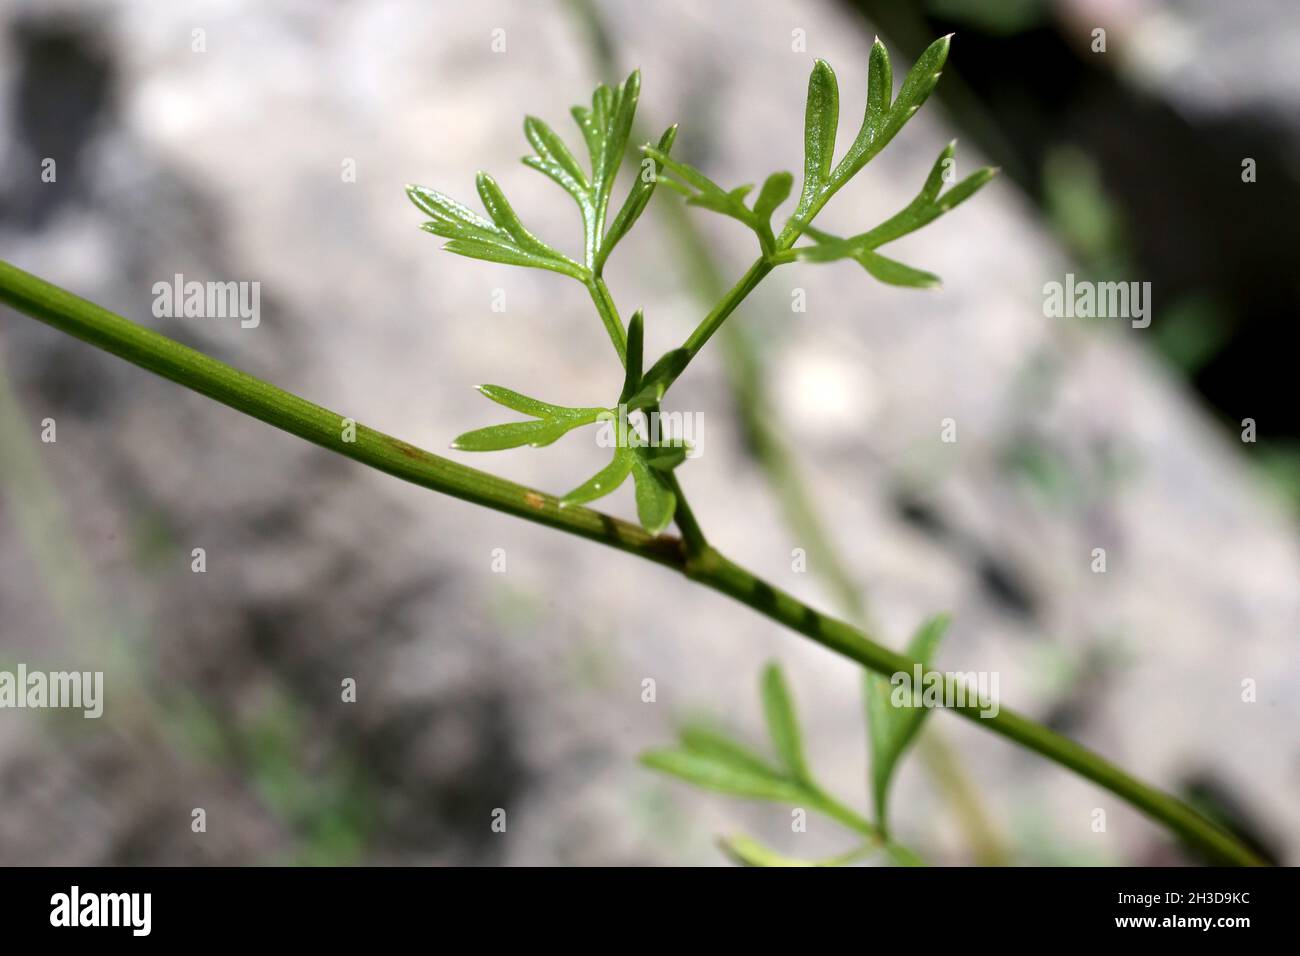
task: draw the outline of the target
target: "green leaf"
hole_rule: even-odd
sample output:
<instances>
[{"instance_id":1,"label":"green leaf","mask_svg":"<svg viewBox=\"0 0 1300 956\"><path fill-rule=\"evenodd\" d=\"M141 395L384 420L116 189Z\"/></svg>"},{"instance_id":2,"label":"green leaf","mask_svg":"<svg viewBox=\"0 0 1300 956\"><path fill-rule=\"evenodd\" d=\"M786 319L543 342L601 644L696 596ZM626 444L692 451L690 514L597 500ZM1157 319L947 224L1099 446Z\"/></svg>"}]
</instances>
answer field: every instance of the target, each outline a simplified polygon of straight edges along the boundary
<instances>
[{"instance_id":1,"label":"green leaf","mask_svg":"<svg viewBox=\"0 0 1300 956\"><path fill-rule=\"evenodd\" d=\"M789 691L779 666L770 662L764 670L761 682L761 693L764 713L772 743L783 765L797 781L811 786L812 781L805 759L800 731Z\"/></svg>"},{"instance_id":2,"label":"green leaf","mask_svg":"<svg viewBox=\"0 0 1300 956\"><path fill-rule=\"evenodd\" d=\"M567 260L555 260L529 254L512 246L462 239L454 239L444 244L443 250L471 258L506 264L546 269L571 276L581 281L585 280L585 271L575 263ZM435 234L442 234L433 228L434 224L426 224L423 228Z\"/></svg>"},{"instance_id":3,"label":"green leaf","mask_svg":"<svg viewBox=\"0 0 1300 956\"><path fill-rule=\"evenodd\" d=\"M479 192L492 219L488 221L441 193L420 186L408 185L407 192L413 203L433 219L420 227L426 231L449 240L443 248L448 251L468 257L507 264L547 269L585 281L587 273L584 268L540 241L523 227L494 181L480 172L478 179Z\"/></svg>"},{"instance_id":4,"label":"green leaf","mask_svg":"<svg viewBox=\"0 0 1300 956\"><path fill-rule=\"evenodd\" d=\"M623 484L632 468L635 455L631 449L618 448L609 464L594 476L564 496L559 503L561 507L587 503L610 494Z\"/></svg>"},{"instance_id":5,"label":"green leaf","mask_svg":"<svg viewBox=\"0 0 1300 956\"><path fill-rule=\"evenodd\" d=\"M861 247L861 242L856 239L838 239L806 226L804 232L818 241L816 245L798 247L792 251L793 257L816 262L828 262L848 258L858 262L875 278L887 284L920 288L932 288L941 285L939 277L887 258L869 249Z\"/></svg>"},{"instance_id":6,"label":"green leaf","mask_svg":"<svg viewBox=\"0 0 1300 956\"><path fill-rule=\"evenodd\" d=\"M640 84L640 71L634 71L616 91L602 83L593 94L591 109L576 107L571 111L581 130L587 145L592 167L591 190L596 209L596 224L603 222L611 188L626 149L639 96Z\"/></svg>"},{"instance_id":7,"label":"green leaf","mask_svg":"<svg viewBox=\"0 0 1300 956\"><path fill-rule=\"evenodd\" d=\"M871 230L847 241L860 247L873 249L914 232L955 208L989 182L998 172L997 168L985 167L977 170L941 195L944 175L951 168L955 158L955 141L950 143L941 151L917 196L902 210Z\"/></svg>"},{"instance_id":8,"label":"green leaf","mask_svg":"<svg viewBox=\"0 0 1300 956\"><path fill-rule=\"evenodd\" d=\"M817 59L809 78L805 117L805 161L803 197L807 198L817 195L829 180L838 125L839 101L837 80L831 66L823 60Z\"/></svg>"},{"instance_id":9,"label":"green leaf","mask_svg":"<svg viewBox=\"0 0 1300 956\"><path fill-rule=\"evenodd\" d=\"M753 211L755 217L762 223L770 223L771 217L777 207L787 199L792 191L793 177L790 172L779 172L771 175L764 183L754 204Z\"/></svg>"},{"instance_id":10,"label":"green leaf","mask_svg":"<svg viewBox=\"0 0 1300 956\"><path fill-rule=\"evenodd\" d=\"M728 760L723 755L670 749L659 749L643 753L639 759L643 765L677 777L702 788L743 797L797 805L807 795L800 786L774 772L764 773L749 765Z\"/></svg>"},{"instance_id":11,"label":"green leaf","mask_svg":"<svg viewBox=\"0 0 1300 956\"><path fill-rule=\"evenodd\" d=\"M530 116L525 119L524 128L526 137L537 153L537 159L556 168L573 187L582 192L586 192L590 185L581 166L562 140L549 125L535 117ZM557 180L566 189L570 188L565 181Z\"/></svg>"},{"instance_id":12,"label":"green leaf","mask_svg":"<svg viewBox=\"0 0 1300 956\"><path fill-rule=\"evenodd\" d=\"M690 444L680 439L662 440L658 445L647 447L641 450L642 455L649 466L662 472L670 472L684 462L692 448Z\"/></svg>"},{"instance_id":13,"label":"green leaf","mask_svg":"<svg viewBox=\"0 0 1300 956\"><path fill-rule=\"evenodd\" d=\"M639 172L623 205L608 228L596 259L596 271L600 270L617 244L631 229L646 207L658 183L663 164L654 160L654 175L647 180L643 170ZM667 156L675 140L678 126L673 125L660 137L657 151Z\"/></svg>"},{"instance_id":14,"label":"green leaf","mask_svg":"<svg viewBox=\"0 0 1300 956\"><path fill-rule=\"evenodd\" d=\"M436 221L457 224L472 230L490 235L500 232L493 224L474 213L470 209L441 193L418 185L408 184L406 187L407 195L416 206Z\"/></svg>"},{"instance_id":15,"label":"green leaf","mask_svg":"<svg viewBox=\"0 0 1300 956\"><path fill-rule=\"evenodd\" d=\"M868 101L863 122L856 139L831 176L836 189L851 178L884 148L915 113L934 89L948 54L951 38L951 34L935 41L923 52L905 78L898 96L891 104L889 98L892 91L892 69L887 52L878 39L874 42L869 65Z\"/></svg>"},{"instance_id":16,"label":"green leaf","mask_svg":"<svg viewBox=\"0 0 1300 956\"><path fill-rule=\"evenodd\" d=\"M668 386L691 360L691 354L686 348L677 348L666 353L643 375L638 392L626 401L629 411L654 405L661 400Z\"/></svg>"},{"instance_id":17,"label":"green leaf","mask_svg":"<svg viewBox=\"0 0 1300 956\"><path fill-rule=\"evenodd\" d=\"M667 479L661 471L650 466L644 455L636 454L632 460L632 473L635 484L635 496L639 521L648 534L657 535L663 532L671 522L676 508L676 496Z\"/></svg>"},{"instance_id":18,"label":"green leaf","mask_svg":"<svg viewBox=\"0 0 1300 956\"><path fill-rule=\"evenodd\" d=\"M704 724L692 723L682 728L679 734L680 743L683 750L712 758L721 762L743 767L753 773L774 777L782 776L779 770L771 766L763 758L730 737Z\"/></svg>"},{"instance_id":19,"label":"green leaf","mask_svg":"<svg viewBox=\"0 0 1300 956\"><path fill-rule=\"evenodd\" d=\"M644 325L642 312L638 310L631 318L627 329L627 341L625 379L617 404L625 404L641 386L643 358L643 345Z\"/></svg>"},{"instance_id":20,"label":"green leaf","mask_svg":"<svg viewBox=\"0 0 1300 956\"><path fill-rule=\"evenodd\" d=\"M923 52L905 78L896 99L891 107L881 138L886 142L912 117L929 96L937 84L949 52L952 33L936 40Z\"/></svg>"},{"instance_id":21,"label":"green leaf","mask_svg":"<svg viewBox=\"0 0 1300 956\"><path fill-rule=\"evenodd\" d=\"M902 210L871 230L846 239L838 238L802 222L795 223L816 244L800 246L779 255L784 259L798 258L810 261L825 262L846 258L854 259L879 281L895 285L922 288L934 287L940 284L938 277L877 254L873 250L919 229L961 204L993 178L998 170L987 167L979 169L942 194L944 180L954 161L955 145L953 141L941 151L916 197Z\"/></svg>"},{"instance_id":22,"label":"green leaf","mask_svg":"<svg viewBox=\"0 0 1300 956\"><path fill-rule=\"evenodd\" d=\"M559 260L564 258L561 253L553 249L532 234L524 227L495 180L485 172L479 172L476 178L477 189L485 208L498 228L506 232L520 249L539 257Z\"/></svg>"},{"instance_id":23,"label":"green leaf","mask_svg":"<svg viewBox=\"0 0 1300 956\"><path fill-rule=\"evenodd\" d=\"M867 102L863 128L869 141L874 143L883 128L892 102L892 69L888 52L878 37L874 40L869 62Z\"/></svg>"},{"instance_id":24,"label":"green leaf","mask_svg":"<svg viewBox=\"0 0 1300 956\"><path fill-rule=\"evenodd\" d=\"M451 447L458 450L478 452L503 450L522 446L541 447L552 443L569 431L574 425L566 421L546 420L532 420L521 422L513 422L491 426L465 433L455 439Z\"/></svg>"},{"instance_id":25,"label":"green leaf","mask_svg":"<svg viewBox=\"0 0 1300 956\"><path fill-rule=\"evenodd\" d=\"M882 282L891 285L915 288L938 288L942 283L937 275L911 267L869 250L864 250L854 257L873 277Z\"/></svg>"},{"instance_id":26,"label":"green leaf","mask_svg":"<svg viewBox=\"0 0 1300 956\"><path fill-rule=\"evenodd\" d=\"M836 856L817 860L808 860L786 856L742 833L718 839L719 847L733 860L741 865L755 867L841 867L857 861L875 852L877 847L866 845Z\"/></svg>"},{"instance_id":27,"label":"green leaf","mask_svg":"<svg viewBox=\"0 0 1300 956\"><path fill-rule=\"evenodd\" d=\"M888 788L899 760L915 737L929 711L918 703L895 708L891 698L893 688L889 679L882 675L869 672L865 677L865 692L871 752L872 789L877 826L885 833ZM907 649L908 656L928 668L950 622L948 615L938 615L924 622L914 636ZM913 673L906 676L914 694L920 694L920 689L913 686Z\"/></svg>"},{"instance_id":28,"label":"green leaf","mask_svg":"<svg viewBox=\"0 0 1300 956\"><path fill-rule=\"evenodd\" d=\"M510 409L539 418L559 418L574 410L559 406L549 404L497 385L486 384L477 386L479 392L491 400Z\"/></svg>"},{"instance_id":29,"label":"green leaf","mask_svg":"<svg viewBox=\"0 0 1300 956\"><path fill-rule=\"evenodd\" d=\"M511 409L534 416L532 421L504 423L464 433L453 442L452 448L467 451L496 451L527 445L537 447L550 444L572 429L593 423L603 415L609 413L607 409L592 407L572 408L545 403L500 386L480 385L478 390L491 400Z\"/></svg>"},{"instance_id":30,"label":"green leaf","mask_svg":"<svg viewBox=\"0 0 1300 956\"><path fill-rule=\"evenodd\" d=\"M745 198L752 190L752 185L743 185L727 191L694 167L669 157L664 150L646 146L641 150L677 179L662 177L663 184L686 196L688 204L708 209L737 220L756 232L764 255L771 252L774 245L770 224L771 213L789 196L793 180L789 173L779 172L768 177L752 209L745 204Z\"/></svg>"},{"instance_id":31,"label":"green leaf","mask_svg":"<svg viewBox=\"0 0 1300 956\"><path fill-rule=\"evenodd\" d=\"M634 70L627 78L615 95L604 140L603 160L600 173L596 181L607 197L627 149L640 91L640 70Z\"/></svg>"}]
</instances>

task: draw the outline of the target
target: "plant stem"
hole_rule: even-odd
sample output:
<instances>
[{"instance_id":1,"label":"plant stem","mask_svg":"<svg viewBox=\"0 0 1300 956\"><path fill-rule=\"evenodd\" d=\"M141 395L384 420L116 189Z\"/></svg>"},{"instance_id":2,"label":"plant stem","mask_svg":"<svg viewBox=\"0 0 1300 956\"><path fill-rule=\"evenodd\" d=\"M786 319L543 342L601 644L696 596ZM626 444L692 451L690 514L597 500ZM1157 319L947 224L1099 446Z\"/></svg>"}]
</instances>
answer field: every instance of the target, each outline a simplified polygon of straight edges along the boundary
<instances>
[{"instance_id":1,"label":"plant stem","mask_svg":"<svg viewBox=\"0 0 1300 956\"><path fill-rule=\"evenodd\" d=\"M448 460L356 423L353 440L348 440L348 419L253 377L0 261L0 301L47 324L271 425L384 472L425 487L618 548L683 572L687 577L734 598L829 649L885 675L912 670L915 662L874 642L849 624L823 615L726 558L707 545L690 555L680 540L667 536L651 537L639 527L582 507L560 508L556 498ZM1217 859L1240 864L1260 864L1254 853L1181 801L1136 779L1080 745L1008 709L982 719L978 701L951 709L1103 786ZM956 690L952 677L944 679L947 689Z\"/></svg>"},{"instance_id":2,"label":"plant stem","mask_svg":"<svg viewBox=\"0 0 1300 956\"><path fill-rule=\"evenodd\" d=\"M680 564L683 552L677 539L649 536L641 527L583 507L560 507L555 497L441 457L358 423L353 437L344 431L349 419L238 370L0 261L0 301L137 365L292 434L397 477L449 495L635 553L661 564Z\"/></svg>"},{"instance_id":3,"label":"plant stem","mask_svg":"<svg viewBox=\"0 0 1300 956\"><path fill-rule=\"evenodd\" d=\"M627 333L607 285L600 276L593 276L587 287L593 301L622 364L626 368Z\"/></svg>"},{"instance_id":4,"label":"plant stem","mask_svg":"<svg viewBox=\"0 0 1300 956\"><path fill-rule=\"evenodd\" d=\"M1008 738L1101 785L1217 859L1236 864L1259 865L1263 862L1248 848L1179 799L1143 783L1081 745L1003 706L991 717L981 717L982 704L971 701L965 705L948 708L990 730ZM822 615L790 595L756 577L713 550L700 559L688 562L686 573L691 578L745 603L765 616L799 632L830 649L884 675L913 671L917 663L870 640L866 635L842 621ZM956 699L956 679L926 670L944 678L945 700Z\"/></svg>"},{"instance_id":5,"label":"plant stem","mask_svg":"<svg viewBox=\"0 0 1300 956\"><path fill-rule=\"evenodd\" d=\"M773 268L765 257L759 257L699 324L684 343L682 347L692 359L739 305ZM678 378L685 367L685 364L668 381L668 386Z\"/></svg>"}]
</instances>

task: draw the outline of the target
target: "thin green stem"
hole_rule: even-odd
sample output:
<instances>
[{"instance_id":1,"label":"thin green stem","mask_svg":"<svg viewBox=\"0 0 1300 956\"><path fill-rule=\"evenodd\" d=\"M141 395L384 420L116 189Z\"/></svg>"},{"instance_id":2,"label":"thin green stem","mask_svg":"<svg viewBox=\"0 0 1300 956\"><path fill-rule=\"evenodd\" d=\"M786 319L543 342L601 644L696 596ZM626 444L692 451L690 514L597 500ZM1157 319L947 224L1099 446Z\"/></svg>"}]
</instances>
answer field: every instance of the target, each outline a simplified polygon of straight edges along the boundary
<instances>
[{"instance_id":1,"label":"thin green stem","mask_svg":"<svg viewBox=\"0 0 1300 956\"><path fill-rule=\"evenodd\" d=\"M1235 864L1256 865L1262 862L1251 850L1182 801L1140 781L1083 746L1003 706L993 716L981 716L986 708L978 702L947 708L1070 769L1116 794L1214 858ZM714 551L687 564L687 576L746 604L760 613L881 674L912 673L917 662L877 644L860 631L842 621L821 614ZM960 699L954 677L933 672L943 683L946 700Z\"/></svg>"},{"instance_id":2,"label":"thin green stem","mask_svg":"<svg viewBox=\"0 0 1300 956\"><path fill-rule=\"evenodd\" d=\"M627 333L607 285L600 276L594 276L587 284L588 290L622 364L626 368L627 360Z\"/></svg>"},{"instance_id":3,"label":"thin green stem","mask_svg":"<svg viewBox=\"0 0 1300 956\"><path fill-rule=\"evenodd\" d=\"M674 514L674 521L682 535L684 545L688 559L704 552L709 546L703 532L686 499L675 470L668 473L667 478L676 498L676 508Z\"/></svg>"},{"instance_id":4,"label":"thin green stem","mask_svg":"<svg viewBox=\"0 0 1300 956\"><path fill-rule=\"evenodd\" d=\"M638 554L662 564L680 564L681 548L677 539L649 536L641 527L586 508L560 506L555 497L441 457L314 404L128 320L0 260L0 301L89 343L271 425L394 476L449 495Z\"/></svg>"},{"instance_id":5,"label":"thin green stem","mask_svg":"<svg viewBox=\"0 0 1300 956\"><path fill-rule=\"evenodd\" d=\"M582 507L561 509L556 498L453 462L363 426L138 325L10 265L0 261L0 301L69 334L273 426L404 480L611 546L683 572L689 578L744 603L765 616L870 669L886 675L914 670L915 662L882 646L852 626L820 613L707 547L689 557L680 540L666 536L652 537L636 526ZM981 704L974 702L951 709L1110 790L1212 857L1231 863L1256 864L1261 862L1251 850L1181 801L1138 780L1082 746L1004 707L987 719L981 716ZM947 689L956 690L954 678L946 677Z\"/></svg>"},{"instance_id":6,"label":"thin green stem","mask_svg":"<svg viewBox=\"0 0 1300 956\"><path fill-rule=\"evenodd\" d=\"M773 268L766 258L759 257L700 323L684 343L682 347L692 360L725 321ZM669 385L679 377L684 366L669 381Z\"/></svg>"}]
</instances>

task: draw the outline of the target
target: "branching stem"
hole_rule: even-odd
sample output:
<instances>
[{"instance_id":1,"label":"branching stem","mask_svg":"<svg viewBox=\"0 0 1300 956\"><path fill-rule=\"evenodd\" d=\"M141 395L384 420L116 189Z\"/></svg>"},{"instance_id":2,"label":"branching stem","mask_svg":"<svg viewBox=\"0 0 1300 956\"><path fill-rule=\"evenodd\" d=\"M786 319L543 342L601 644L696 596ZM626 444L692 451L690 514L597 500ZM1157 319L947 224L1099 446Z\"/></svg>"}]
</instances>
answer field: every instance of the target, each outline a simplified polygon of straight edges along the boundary
<instances>
[{"instance_id":1,"label":"branching stem","mask_svg":"<svg viewBox=\"0 0 1300 956\"><path fill-rule=\"evenodd\" d=\"M878 673L912 672L915 662L884 647L846 623L824 615L744 569L704 543L702 535L688 548L681 540L667 536L651 537L639 527L582 507L559 508L556 498L446 459L359 424L349 441L351 420L276 387L106 310L5 262L0 262L0 301L51 326L273 426L379 470L430 489L594 540L677 570L693 580L744 603L761 614ZM1119 796L1216 860L1239 864L1261 863L1250 849L1175 797L1143 783L1086 748L1005 707L990 717L981 717L978 701L953 710L1077 773ZM687 510L686 535L694 523Z\"/></svg>"}]
</instances>

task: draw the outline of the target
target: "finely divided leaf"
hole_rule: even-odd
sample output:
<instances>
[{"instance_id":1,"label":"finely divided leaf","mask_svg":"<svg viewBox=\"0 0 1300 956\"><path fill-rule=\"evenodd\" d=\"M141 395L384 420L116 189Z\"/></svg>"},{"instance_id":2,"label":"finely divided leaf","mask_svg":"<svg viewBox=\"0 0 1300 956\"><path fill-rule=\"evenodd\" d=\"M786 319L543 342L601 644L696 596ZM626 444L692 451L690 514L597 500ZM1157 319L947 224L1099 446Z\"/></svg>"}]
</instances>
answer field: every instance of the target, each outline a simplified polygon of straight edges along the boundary
<instances>
[{"instance_id":1,"label":"finely divided leaf","mask_svg":"<svg viewBox=\"0 0 1300 956\"><path fill-rule=\"evenodd\" d=\"M752 209L745 204L745 198L754 188L748 184L725 190L694 167L669 157L664 150L645 146L641 150L678 179L663 177L664 184L687 197L688 204L706 208L735 219L755 231L765 254L771 251L774 243L770 223L772 213L789 195L793 179L789 173L779 172L768 177Z\"/></svg>"},{"instance_id":2,"label":"finely divided leaf","mask_svg":"<svg viewBox=\"0 0 1300 956\"><path fill-rule=\"evenodd\" d=\"M873 250L921 228L962 203L993 178L998 170L987 167L979 169L945 192L940 192L954 162L955 143L949 143L940 153L916 197L902 210L871 230L846 239L838 238L802 222L797 223L802 233L813 239L815 244L800 246L781 254L786 257L821 262L850 258L856 260L875 278L888 284L919 288L930 288L940 285L940 279L931 273L911 267L880 255Z\"/></svg>"},{"instance_id":3,"label":"finely divided leaf","mask_svg":"<svg viewBox=\"0 0 1300 956\"><path fill-rule=\"evenodd\" d=\"M494 402L534 417L531 421L504 423L464 433L453 442L451 448L467 451L496 451L528 445L538 447L550 444L571 430L597 421L600 416L609 413L606 409L591 407L572 408L545 403L503 387L492 385L481 385L479 391Z\"/></svg>"},{"instance_id":4,"label":"finely divided leaf","mask_svg":"<svg viewBox=\"0 0 1300 956\"><path fill-rule=\"evenodd\" d=\"M540 241L523 227L493 180L480 172L478 179L478 190L493 221L488 221L441 193L415 185L407 186L407 192L413 203L433 219L420 227L426 231L449 240L444 246L446 250L469 257L508 264L548 269L583 279L586 273L582 267Z\"/></svg>"},{"instance_id":5,"label":"finely divided leaf","mask_svg":"<svg viewBox=\"0 0 1300 956\"><path fill-rule=\"evenodd\" d=\"M897 98L891 104L889 99L892 89L892 70L887 52L878 39L874 43L870 60L867 105L862 126L851 147L832 175L836 188L855 175L890 142L933 91L947 57L952 34L935 41L922 54L904 79Z\"/></svg>"},{"instance_id":6,"label":"finely divided leaf","mask_svg":"<svg viewBox=\"0 0 1300 956\"><path fill-rule=\"evenodd\" d=\"M936 40L923 52L905 78L895 101L890 110L883 137L887 142L910 119L925 101L936 86L949 52L952 33Z\"/></svg>"}]
</instances>

